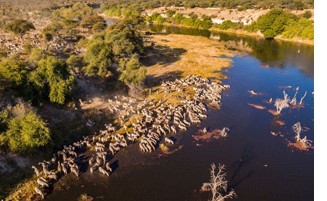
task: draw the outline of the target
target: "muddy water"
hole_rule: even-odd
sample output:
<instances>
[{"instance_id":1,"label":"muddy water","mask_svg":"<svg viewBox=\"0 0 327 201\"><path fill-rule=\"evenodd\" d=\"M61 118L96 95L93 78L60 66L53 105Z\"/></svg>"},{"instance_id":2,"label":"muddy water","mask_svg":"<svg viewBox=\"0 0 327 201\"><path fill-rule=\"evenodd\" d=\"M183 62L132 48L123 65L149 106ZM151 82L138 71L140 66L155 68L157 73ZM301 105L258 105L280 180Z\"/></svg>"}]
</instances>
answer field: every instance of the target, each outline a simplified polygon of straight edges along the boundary
<instances>
[{"instance_id":1,"label":"muddy water","mask_svg":"<svg viewBox=\"0 0 327 201\"><path fill-rule=\"evenodd\" d=\"M80 195L84 193L92 196L94 200L129 201L165 201L208 200L210 194L199 191L203 182L209 181L209 167L212 162L225 164L230 187L236 190L239 201L306 201L313 200L314 188L314 155L313 151L303 152L294 149L287 146L287 140L292 140L294 134L291 128L293 124L299 121L304 126L310 128L302 135L307 135L309 139L314 140L314 109L312 92L314 88L313 73L313 47L299 44L273 41L266 41L232 35L210 33L207 37L211 37L223 41L236 41L238 45L245 45L252 48L250 55L233 57L233 67L223 71L229 78L223 82L231 85L231 89L223 93L221 110L209 109L208 118L199 125L190 127L188 131L180 133L176 136L177 142L176 147L183 145L182 149L171 155L162 156L159 150L150 154L144 154L139 151L137 145L132 145L118 153L111 161L115 168L114 172L109 178L96 173L92 176L89 172L84 174L78 179L72 175L61 178L54 190L45 200L77 200ZM275 108L263 101L283 97L283 88L292 97L298 85L300 89L298 99L308 90L303 108L287 108L282 111L282 115L277 119L267 111ZM226 127L231 129L229 136L225 139L213 140L209 142L194 142L191 135L195 134L199 128L204 127L211 129ZM249 106L248 103L264 106L266 109L260 110ZM263 94L259 96L249 96L248 89ZM270 134L271 131L283 133L285 137L277 137ZM280 126L276 125L277 120L283 121L286 125ZM293 88L284 88L291 85Z\"/></svg>"}]
</instances>

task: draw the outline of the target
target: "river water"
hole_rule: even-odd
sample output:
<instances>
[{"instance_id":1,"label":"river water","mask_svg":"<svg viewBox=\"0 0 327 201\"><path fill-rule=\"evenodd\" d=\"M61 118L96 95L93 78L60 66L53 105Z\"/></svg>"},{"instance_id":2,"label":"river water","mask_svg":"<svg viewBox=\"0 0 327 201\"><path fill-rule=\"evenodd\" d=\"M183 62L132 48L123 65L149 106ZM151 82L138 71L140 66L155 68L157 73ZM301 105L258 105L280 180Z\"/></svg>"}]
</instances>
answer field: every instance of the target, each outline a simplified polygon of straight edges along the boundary
<instances>
[{"instance_id":1,"label":"river water","mask_svg":"<svg viewBox=\"0 0 327 201\"><path fill-rule=\"evenodd\" d=\"M228 84L232 87L223 93L221 110L209 109L208 118L199 125L190 127L188 131L180 133L176 136L177 142L176 146L183 145L182 149L173 154L162 156L158 150L150 154L140 153L136 144L120 151L111 161L115 169L110 178L97 173L93 174L85 173L79 178L69 175L62 178L55 185L55 189L45 200L77 200L84 192L95 200L126 201L163 201L208 200L211 193L199 191L203 182L209 181L209 168L211 163L226 165L226 170L229 187L235 189L238 201L309 201L314 199L314 154L313 150L306 152L297 150L287 146L287 140L293 140L294 134L292 130L292 125L297 122L301 122L302 127L306 127L306 131L302 133L302 138L305 134L309 139L314 140L314 106L313 102L314 78L313 46L295 43L263 40L249 37L190 29L156 26L152 30L158 32L182 34L199 35L226 42L226 47L240 49L251 49L247 54L241 54L232 58L232 67L222 71L229 77L223 84ZM304 108L287 108L283 110L281 115L278 119L267 111L275 108L269 104L264 101L283 97L283 89L292 97L296 87L299 87L298 101L305 91L309 92L304 100ZM194 142L192 137L199 129L206 127L210 129L228 127L232 130L227 138L205 142ZM248 103L266 106L265 110L259 110L248 105ZM249 96L249 89L261 94L257 96ZM270 131L283 133L284 137L271 135ZM276 120L285 122L284 126L277 125Z\"/></svg>"}]
</instances>

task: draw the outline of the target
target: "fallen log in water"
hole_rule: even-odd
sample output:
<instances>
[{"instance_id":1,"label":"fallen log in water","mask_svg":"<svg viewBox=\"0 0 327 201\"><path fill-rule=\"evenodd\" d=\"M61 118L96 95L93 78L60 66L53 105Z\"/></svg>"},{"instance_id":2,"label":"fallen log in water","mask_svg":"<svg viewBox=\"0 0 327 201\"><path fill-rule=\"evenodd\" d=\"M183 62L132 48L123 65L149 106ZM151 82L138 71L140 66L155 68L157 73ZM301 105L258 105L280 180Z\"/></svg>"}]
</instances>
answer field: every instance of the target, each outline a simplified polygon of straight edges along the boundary
<instances>
[{"instance_id":1,"label":"fallen log in water","mask_svg":"<svg viewBox=\"0 0 327 201\"><path fill-rule=\"evenodd\" d=\"M248 105L257 109L262 110L267 109L265 107L260 105L248 103Z\"/></svg>"}]
</instances>

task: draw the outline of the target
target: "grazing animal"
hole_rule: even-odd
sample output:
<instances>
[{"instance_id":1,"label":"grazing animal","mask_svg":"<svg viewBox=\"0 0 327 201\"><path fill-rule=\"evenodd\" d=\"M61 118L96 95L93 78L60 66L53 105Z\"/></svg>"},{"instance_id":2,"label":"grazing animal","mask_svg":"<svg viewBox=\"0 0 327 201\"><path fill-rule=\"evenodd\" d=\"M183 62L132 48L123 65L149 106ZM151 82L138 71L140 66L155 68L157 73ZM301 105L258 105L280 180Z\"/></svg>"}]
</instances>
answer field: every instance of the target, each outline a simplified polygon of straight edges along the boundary
<instances>
[{"instance_id":1,"label":"grazing animal","mask_svg":"<svg viewBox=\"0 0 327 201\"><path fill-rule=\"evenodd\" d=\"M48 183L46 182L42 179L38 178L37 181L38 184L43 187L46 186L44 187L49 187Z\"/></svg>"},{"instance_id":2,"label":"grazing animal","mask_svg":"<svg viewBox=\"0 0 327 201\"><path fill-rule=\"evenodd\" d=\"M107 176L109 176L109 174L106 170L101 167L99 167L99 172Z\"/></svg>"},{"instance_id":3,"label":"grazing animal","mask_svg":"<svg viewBox=\"0 0 327 201\"><path fill-rule=\"evenodd\" d=\"M37 194L40 195L43 200L45 195L44 194L39 188L35 187L34 189Z\"/></svg>"},{"instance_id":4,"label":"grazing animal","mask_svg":"<svg viewBox=\"0 0 327 201\"><path fill-rule=\"evenodd\" d=\"M112 168L110 167L110 163L108 162L106 162L105 167L107 171L112 172Z\"/></svg>"},{"instance_id":5,"label":"grazing animal","mask_svg":"<svg viewBox=\"0 0 327 201\"><path fill-rule=\"evenodd\" d=\"M60 161L58 161L57 170L60 174L62 171L62 167Z\"/></svg>"},{"instance_id":6,"label":"grazing animal","mask_svg":"<svg viewBox=\"0 0 327 201\"><path fill-rule=\"evenodd\" d=\"M32 168L34 171L37 177L41 174L40 173L38 169L34 166L32 166Z\"/></svg>"},{"instance_id":7,"label":"grazing animal","mask_svg":"<svg viewBox=\"0 0 327 201\"><path fill-rule=\"evenodd\" d=\"M174 142L170 139L166 137L165 138L165 143L169 144L174 145Z\"/></svg>"}]
</instances>

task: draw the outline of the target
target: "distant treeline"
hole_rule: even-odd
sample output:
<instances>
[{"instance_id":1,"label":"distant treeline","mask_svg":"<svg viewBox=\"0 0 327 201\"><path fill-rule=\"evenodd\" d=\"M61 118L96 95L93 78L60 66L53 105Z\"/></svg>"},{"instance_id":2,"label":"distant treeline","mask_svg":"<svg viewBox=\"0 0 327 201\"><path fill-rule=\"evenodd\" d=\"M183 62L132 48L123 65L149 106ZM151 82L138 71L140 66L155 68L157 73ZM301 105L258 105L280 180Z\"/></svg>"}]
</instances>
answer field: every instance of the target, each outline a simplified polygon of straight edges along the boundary
<instances>
[{"instance_id":1,"label":"distant treeline","mask_svg":"<svg viewBox=\"0 0 327 201\"><path fill-rule=\"evenodd\" d=\"M215 24L213 27L224 30L244 30L250 32L255 32L259 31L263 34L265 38L273 38L278 35L282 35L285 38L296 38L307 39L311 40L314 39L314 22L309 19L312 15L310 11L308 11L301 15L295 15L287 11L283 11L282 9L273 9L268 13L259 17L257 21L249 25L243 25L243 23L237 23L230 20L226 20L221 24Z\"/></svg>"},{"instance_id":2,"label":"distant treeline","mask_svg":"<svg viewBox=\"0 0 327 201\"><path fill-rule=\"evenodd\" d=\"M175 11L169 10L166 15L168 16L166 18L162 17L159 13L155 13L151 16L146 16L146 21L150 23L155 22L158 24L169 23L177 25L182 25L194 28L204 29L208 29L212 27L213 24L211 18L205 15L201 16L201 18L200 18L195 14L194 14L190 17L186 17L183 15L179 13L175 14Z\"/></svg>"},{"instance_id":3,"label":"distant treeline","mask_svg":"<svg viewBox=\"0 0 327 201\"><path fill-rule=\"evenodd\" d=\"M161 7L180 6L191 8L199 7L203 8L212 7L221 7L231 9L237 9L241 10L253 8L260 9L264 9L279 8L295 10L302 10L306 8L313 8L314 4L314 0L254 0L226 0L222 1L204 0L146 0L148 1L142 0L119 0L119 5L123 7L127 7L133 5L137 5L143 9L149 9ZM114 3L106 3L104 8L108 9Z\"/></svg>"}]
</instances>

